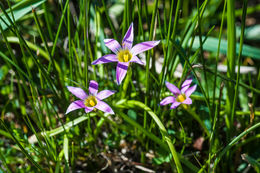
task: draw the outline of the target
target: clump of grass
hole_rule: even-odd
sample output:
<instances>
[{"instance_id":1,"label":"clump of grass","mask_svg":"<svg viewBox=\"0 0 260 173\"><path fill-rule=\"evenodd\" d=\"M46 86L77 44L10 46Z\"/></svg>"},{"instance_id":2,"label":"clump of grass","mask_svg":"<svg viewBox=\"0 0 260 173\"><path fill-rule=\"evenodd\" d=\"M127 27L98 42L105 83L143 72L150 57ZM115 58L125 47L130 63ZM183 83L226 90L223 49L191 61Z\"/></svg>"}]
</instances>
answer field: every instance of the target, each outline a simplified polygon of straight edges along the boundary
<instances>
[{"instance_id":1,"label":"clump of grass","mask_svg":"<svg viewBox=\"0 0 260 173\"><path fill-rule=\"evenodd\" d=\"M260 75L259 70L259 56L260 48L252 45L257 45L259 37L252 38L247 35L254 34L246 23L247 16L259 13L258 3L255 8L245 0L243 2L214 0L201 2L181 1L147 1L135 0L123 2L119 0L85 1L76 2L67 0L63 2L40 0L12 1L8 0L0 4L1 11L0 18L0 98L1 117L0 122L0 172L71 172L80 171L101 172L129 171L182 172L228 172L259 171L259 103L258 99ZM219 71L219 65L228 67L226 71ZM244 73L242 67L253 71ZM254 30L260 30L256 21ZM123 40L122 44L115 40ZM80 99L75 101L74 95ZM101 92L96 92L98 86ZM250 61L251 65L245 63Z\"/></svg>"}]
</instances>

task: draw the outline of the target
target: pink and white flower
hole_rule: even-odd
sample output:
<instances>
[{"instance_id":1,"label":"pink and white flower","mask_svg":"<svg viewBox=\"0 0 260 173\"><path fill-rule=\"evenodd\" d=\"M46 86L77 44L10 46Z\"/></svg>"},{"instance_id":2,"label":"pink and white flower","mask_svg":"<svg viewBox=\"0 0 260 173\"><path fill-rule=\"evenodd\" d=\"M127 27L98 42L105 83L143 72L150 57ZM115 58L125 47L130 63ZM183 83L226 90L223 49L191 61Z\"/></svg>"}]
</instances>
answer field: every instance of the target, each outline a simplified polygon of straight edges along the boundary
<instances>
[{"instance_id":1,"label":"pink and white flower","mask_svg":"<svg viewBox=\"0 0 260 173\"><path fill-rule=\"evenodd\" d=\"M116 40L112 39L105 39L104 41L105 45L115 54L110 54L103 56L96 60L92 62L93 65L114 62L118 62L116 70L116 77L118 85L121 84L122 81L126 75L130 63L137 63L143 65L145 64L137 57L137 55L154 47L159 44L160 41L150 41L139 43L132 47L134 34L133 33L133 23L131 23L131 24L123 39L122 44L122 48L121 46Z\"/></svg>"},{"instance_id":2,"label":"pink and white flower","mask_svg":"<svg viewBox=\"0 0 260 173\"><path fill-rule=\"evenodd\" d=\"M107 113L111 114L115 114L114 113L110 106L106 103L102 101L104 99L114 94L115 92L116 91L105 90L98 92L98 84L96 81L92 80L91 79L89 86L89 95L82 89L78 87L74 87L70 86L67 87L70 92L74 95L80 99L73 102L69 105L65 114L69 114L68 113L77 109L84 108L86 113L88 113L94 110L95 108Z\"/></svg>"},{"instance_id":3,"label":"pink and white flower","mask_svg":"<svg viewBox=\"0 0 260 173\"><path fill-rule=\"evenodd\" d=\"M184 81L181 87L181 90L180 90L174 85L166 81L166 87L175 95L173 96L169 96L163 99L160 103L160 105L164 105L163 106L171 103L172 104L170 108L170 109L174 109L178 107L181 104L188 104L188 105L192 104L192 100L191 100L190 96L196 89L197 85L193 85L191 88L190 86L192 82L192 79L188 79Z\"/></svg>"}]
</instances>

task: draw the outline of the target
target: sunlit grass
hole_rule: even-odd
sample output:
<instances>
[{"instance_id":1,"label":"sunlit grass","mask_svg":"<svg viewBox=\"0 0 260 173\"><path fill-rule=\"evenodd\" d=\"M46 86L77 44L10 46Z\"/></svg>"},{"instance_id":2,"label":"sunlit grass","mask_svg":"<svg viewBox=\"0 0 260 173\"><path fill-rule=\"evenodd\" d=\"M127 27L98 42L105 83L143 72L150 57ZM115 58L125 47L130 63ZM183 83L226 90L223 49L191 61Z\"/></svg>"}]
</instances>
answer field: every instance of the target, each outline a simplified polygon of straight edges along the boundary
<instances>
[{"instance_id":1,"label":"sunlit grass","mask_svg":"<svg viewBox=\"0 0 260 173\"><path fill-rule=\"evenodd\" d=\"M0 108L1 112L0 127L0 172L102 172L128 171L181 172L230 172L259 171L259 121L260 109L259 105L260 83L259 63L260 57L259 37L256 33L260 30L256 16L260 13L259 4L250 2L229 0L225 1L211 0L200 1L140 0L123 1L119 0L83 1L11 0L0 3L0 26Z\"/></svg>"}]
</instances>

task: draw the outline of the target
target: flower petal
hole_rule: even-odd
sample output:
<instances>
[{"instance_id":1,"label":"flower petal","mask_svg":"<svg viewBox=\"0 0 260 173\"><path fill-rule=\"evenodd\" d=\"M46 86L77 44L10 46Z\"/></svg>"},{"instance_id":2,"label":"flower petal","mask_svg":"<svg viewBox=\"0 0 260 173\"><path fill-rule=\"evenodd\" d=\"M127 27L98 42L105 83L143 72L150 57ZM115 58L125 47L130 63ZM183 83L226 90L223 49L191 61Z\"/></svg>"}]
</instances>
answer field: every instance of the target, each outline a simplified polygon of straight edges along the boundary
<instances>
[{"instance_id":1,"label":"flower petal","mask_svg":"<svg viewBox=\"0 0 260 173\"><path fill-rule=\"evenodd\" d=\"M189 87L192 82L192 78L188 78L190 79L185 80L182 85L181 88L182 86L181 92L183 93L187 92L186 91Z\"/></svg>"},{"instance_id":2,"label":"flower petal","mask_svg":"<svg viewBox=\"0 0 260 173\"><path fill-rule=\"evenodd\" d=\"M175 101L175 98L173 96L169 96L165 98L160 102L160 105L166 105L172 103L176 102Z\"/></svg>"},{"instance_id":3,"label":"flower petal","mask_svg":"<svg viewBox=\"0 0 260 173\"><path fill-rule=\"evenodd\" d=\"M192 104L192 102L191 98L187 97L189 98L187 98L181 103L185 104L189 104L188 105Z\"/></svg>"},{"instance_id":4,"label":"flower petal","mask_svg":"<svg viewBox=\"0 0 260 173\"><path fill-rule=\"evenodd\" d=\"M143 65L145 64L136 56L133 56L131 60L129 61L132 62L137 63Z\"/></svg>"},{"instance_id":5,"label":"flower petal","mask_svg":"<svg viewBox=\"0 0 260 173\"><path fill-rule=\"evenodd\" d=\"M131 50L133 41L133 35L134 37L133 30L133 23L131 23L131 24L123 39L122 44L123 49L127 48L127 49Z\"/></svg>"},{"instance_id":6,"label":"flower petal","mask_svg":"<svg viewBox=\"0 0 260 173\"><path fill-rule=\"evenodd\" d=\"M189 85L186 86L181 88L181 93L185 93L189 87Z\"/></svg>"},{"instance_id":7,"label":"flower petal","mask_svg":"<svg viewBox=\"0 0 260 173\"><path fill-rule=\"evenodd\" d=\"M165 83L167 88L176 96L180 94L181 93L179 89L174 85L166 81Z\"/></svg>"},{"instance_id":8,"label":"flower petal","mask_svg":"<svg viewBox=\"0 0 260 173\"><path fill-rule=\"evenodd\" d=\"M82 100L78 100L73 102L72 102L67 109L65 114L67 114L72 111L77 110L75 109L85 108L84 101Z\"/></svg>"},{"instance_id":9,"label":"flower petal","mask_svg":"<svg viewBox=\"0 0 260 173\"><path fill-rule=\"evenodd\" d=\"M196 89L197 85L195 85L193 86L188 89L187 90L185 93L186 98L190 97L190 96Z\"/></svg>"},{"instance_id":10,"label":"flower petal","mask_svg":"<svg viewBox=\"0 0 260 173\"><path fill-rule=\"evenodd\" d=\"M160 41L146 41L148 42L143 42L135 45L131 50L131 52L133 55L134 56L138 54L153 48L154 47L159 44Z\"/></svg>"},{"instance_id":11,"label":"flower petal","mask_svg":"<svg viewBox=\"0 0 260 173\"><path fill-rule=\"evenodd\" d=\"M96 95L98 91L98 83L96 81L92 80L91 79L89 86L89 93L93 95Z\"/></svg>"},{"instance_id":12,"label":"flower petal","mask_svg":"<svg viewBox=\"0 0 260 173\"><path fill-rule=\"evenodd\" d=\"M105 55L92 62L92 65L101 64L113 62L117 62L118 60L116 55L114 54L107 54L109 55Z\"/></svg>"},{"instance_id":13,"label":"flower petal","mask_svg":"<svg viewBox=\"0 0 260 173\"><path fill-rule=\"evenodd\" d=\"M182 84L182 87L184 87L188 85L189 86L192 82L192 78L190 78L186 79Z\"/></svg>"},{"instance_id":14,"label":"flower petal","mask_svg":"<svg viewBox=\"0 0 260 173\"><path fill-rule=\"evenodd\" d=\"M113 110L112 109L108 104L104 102L99 100L96 106L94 107L104 112L106 112L110 114L114 114Z\"/></svg>"},{"instance_id":15,"label":"flower petal","mask_svg":"<svg viewBox=\"0 0 260 173\"><path fill-rule=\"evenodd\" d=\"M74 95L82 100L83 100L88 96L83 89L82 89L78 87L67 86L67 89Z\"/></svg>"},{"instance_id":16,"label":"flower petal","mask_svg":"<svg viewBox=\"0 0 260 173\"><path fill-rule=\"evenodd\" d=\"M91 112L94 108L95 107L86 107L85 110L86 114L87 113Z\"/></svg>"},{"instance_id":17,"label":"flower petal","mask_svg":"<svg viewBox=\"0 0 260 173\"><path fill-rule=\"evenodd\" d=\"M116 91L106 90L102 90L104 91L100 91L97 95L96 97L100 100L102 100L114 94L115 92Z\"/></svg>"},{"instance_id":18,"label":"flower petal","mask_svg":"<svg viewBox=\"0 0 260 173\"><path fill-rule=\"evenodd\" d=\"M119 49L120 51L121 47L120 45L116 40L112 39L104 39L104 42L107 47L113 52L116 54L118 51Z\"/></svg>"},{"instance_id":19,"label":"flower petal","mask_svg":"<svg viewBox=\"0 0 260 173\"><path fill-rule=\"evenodd\" d=\"M118 62L117 68L116 71L116 77L118 85L121 84L122 81L126 75L129 64L129 62Z\"/></svg>"},{"instance_id":20,"label":"flower petal","mask_svg":"<svg viewBox=\"0 0 260 173\"><path fill-rule=\"evenodd\" d=\"M171 105L170 109L174 109L178 107L181 103L179 102L175 102Z\"/></svg>"}]
</instances>

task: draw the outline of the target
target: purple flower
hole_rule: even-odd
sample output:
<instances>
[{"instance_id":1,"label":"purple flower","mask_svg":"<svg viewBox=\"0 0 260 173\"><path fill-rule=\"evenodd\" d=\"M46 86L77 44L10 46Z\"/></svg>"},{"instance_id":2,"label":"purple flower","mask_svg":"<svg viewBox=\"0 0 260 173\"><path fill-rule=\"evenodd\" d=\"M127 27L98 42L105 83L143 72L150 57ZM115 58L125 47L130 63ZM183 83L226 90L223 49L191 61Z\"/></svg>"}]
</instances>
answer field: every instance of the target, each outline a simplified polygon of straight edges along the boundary
<instances>
[{"instance_id":1,"label":"purple flower","mask_svg":"<svg viewBox=\"0 0 260 173\"><path fill-rule=\"evenodd\" d=\"M180 104L192 104L192 100L191 100L190 96L196 89L197 85L193 85L191 88L190 85L192 83L192 79L188 79L184 81L181 87L181 90L180 90L174 85L166 81L166 87L175 95L173 96L169 96L163 99L160 103L160 105L166 105L172 103L171 107L169 108L173 109L177 108Z\"/></svg>"},{"instance_id":2,"label":"purple flower","mask_svg":"<svg viewBox=\"0 0 260 173\"><path fill-rule=\"evenodd\" d=\"M123 39L122 44L122 48L120 45L116 40L112 39L105 39L104 41L105 45L115 54L109 54L101 57L93 62L92 63L93 65L114 62L118 62L116 71L116 75L117 83L120 84L126 75L129 64L133 62L133 63L137 63L143 65L145 64L135 55L137 55L154 47L159 44L160 41L149 41L140 43L132 47L133 39L134 36L133 31L133 23L131 23L131 24Z\"/></svg>"},{"instance_id":3,"label":"purple flower","mask_svg":"<svg viewBox=\"0 0 260 173\"><path fill-rule=\"evenodd\" d=\"M67 87L70 92L74 95L80 99L73 102L69 105L65 114L67 114L72 111L77 109L84 108L86 113L93 111L95 108L107 113L114 114L114 113L110 106L104 102L102 100L110 96L115 93L114 91L106 90L100 91L98 94L98 84L96 81L92 80L91 79L89 86L89 95L85 93L86 92L82 89L78 87L74 87L70 86Z\"/></svg>"}]
</instances>

